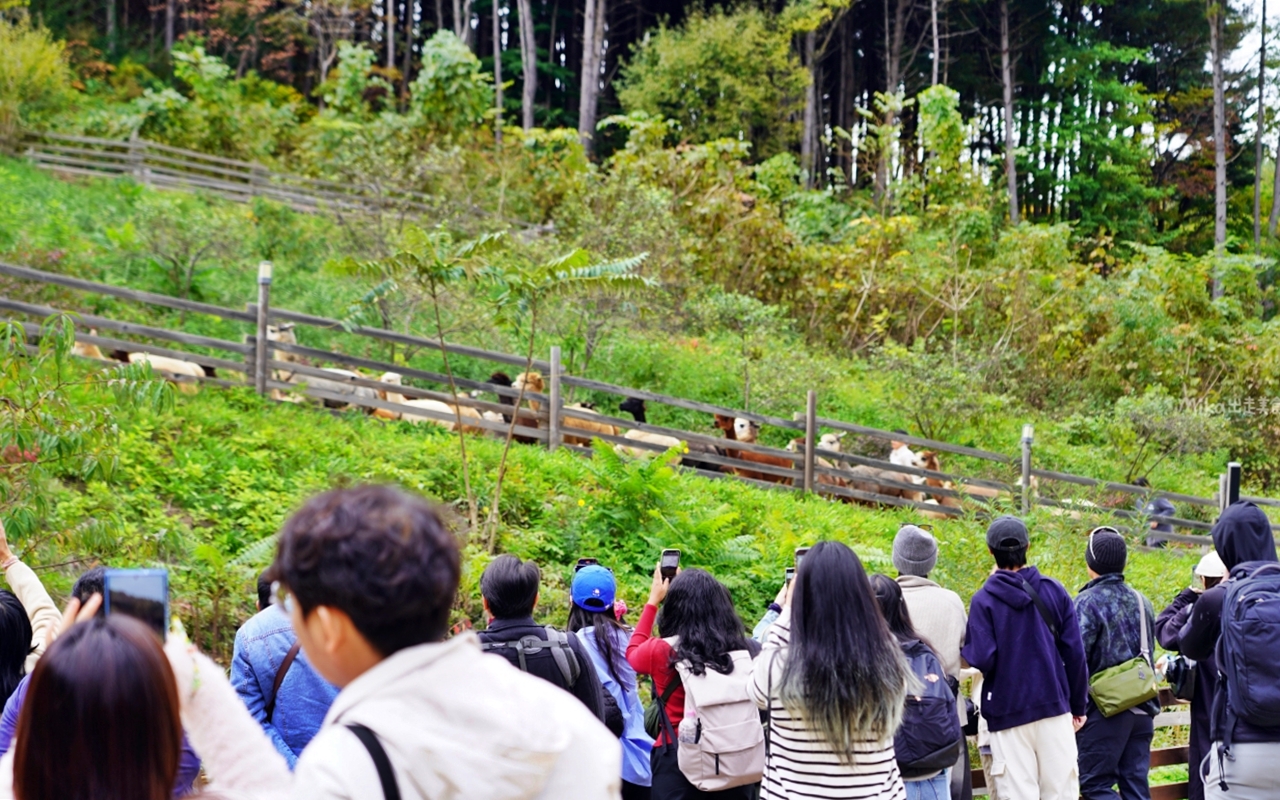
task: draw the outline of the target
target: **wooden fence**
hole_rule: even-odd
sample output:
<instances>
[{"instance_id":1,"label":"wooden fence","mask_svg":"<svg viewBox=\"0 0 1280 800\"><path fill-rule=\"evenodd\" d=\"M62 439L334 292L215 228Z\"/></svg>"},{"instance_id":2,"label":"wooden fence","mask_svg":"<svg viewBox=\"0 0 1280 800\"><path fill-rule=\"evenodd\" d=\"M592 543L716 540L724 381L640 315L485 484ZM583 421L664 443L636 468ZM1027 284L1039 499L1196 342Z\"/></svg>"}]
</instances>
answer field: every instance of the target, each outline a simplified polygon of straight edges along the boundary
<instances>
[{"instance_id":1,"label":"wooden fence","mask_svg":"<svg viewBox=\"0 0 1280 800\"><path fill-rule=\"evenodd\" d=\"M663 445L625 437L624 431L635 430L672 437L694 448L682 456L682 467L716 479L734 478L774 490L815 492L839 500L914 509L940 516L984 515L996 510L1027 511L1036 504L1071 516L1109 515L1131 523L1137 532L1169 540L1206 546L1209 522L1181 517L1149 517L1136 509L1136 502L1158 496L1186 505L1218 508L1218 499L1160 491L1032 467L1030 439L1024 437L1021 461L1014 455L890 432L818 415L816 397L811 391L804 406L790 419L741 410L565 374L560 367L558 347L547 361L535 359L530 366L546 375L546 392L523 392L525 404L512 429L514 436L589 455L592 451L579 443L590 438L655 454L665 452ZM237 310L0 263L0 275L226 320L242 325L243 339L232 341L90 315L75 315L78 340L104 348L166 356L213 369L218 377L180 379L221 386L241 385L302 395L334 405L346 403L454 424L455 414L404 405L375 396L354 397L355 389L394 391L410 399L428 399L507 416L506 420L465 418L466 427L505 437L519 389L455 376L458 398L448 391L449 376L425 369L280 341L262 347L258 333L269 325L292 324L300 342L308 339L307 330L324 330L366 340L437 351L492 363L497 370L523 371L524 357L381 329L348 325L333 319L270 307L270 271L260 283L259 301ZM710 426L698 432L645 423L564 404L566 387L690 411L743 419L786 431L801 444L795 452L763 444L732 441L712 434ZM982 475L895 465L882 459L818 448L819 431L825 429L885 442L899 439L911 446L982 463ZM12 319L38 321L64 312L59 309L0 297L0 308ZM1107 508L1072 499L1080 491L1131 497L1126 508ZM395 372L420 385L391 386L365 374L340 375L321 365L372 373ZM872 481L851 482L849 468L868 467L883 471ZM1147 520L1166 522L1185 532L1160 534L1144 530ZM613 426L613 432L583 433L583 422ZM743 462L747 454L769 457L769 463ZM1247 497L1267 506L1280 506L1280 501ZM38 336L39 325L27 324L28 336ZM939 504L948 498L959 501L960 508ZM931 478L950 487L920 485ZM471 396L468 392L492 395L497 401Z\"/></svg>"},{"instance_id":2,"label":"wooden fence","mask_svg":"<svg viewBox=\"0 0 1280 800\"><path fill-rule=\"evenodd\" d=\"M373 213L392 211L403 215L416 216L433 209L432 197L382 184L352 184L272 171L261 164L220 157L139 139L118 140L50 133L24 133L12 149L38 167L69 174L102 177L128 177L155 188L197 191L244 203L259 197L269 198L302 212Z\"/></svg>"}]
</instances>

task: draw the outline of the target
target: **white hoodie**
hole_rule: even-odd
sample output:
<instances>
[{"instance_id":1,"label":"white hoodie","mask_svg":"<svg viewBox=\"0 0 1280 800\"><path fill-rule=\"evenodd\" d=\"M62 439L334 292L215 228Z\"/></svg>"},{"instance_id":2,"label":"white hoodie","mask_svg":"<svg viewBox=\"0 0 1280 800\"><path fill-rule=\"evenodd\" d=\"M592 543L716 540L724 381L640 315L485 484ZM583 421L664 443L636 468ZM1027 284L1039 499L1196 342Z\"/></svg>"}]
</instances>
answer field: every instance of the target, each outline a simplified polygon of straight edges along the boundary
<instances>
[{"instance_id":1,"label":"white hoodie","mask_svg":"<svg viewBox=\"0 0 1280 800\"><path fill-rule=\"evenodd\" d=\"M517 670L506 659L483 653L473 632L446 641L407 648L389 657L345 687L330 708L322 728L297 762L292 795L297 800L378 800L384 794L369 753L346 725L359 722L374 731L389 756L403 798L441 800L603 800L621 797L621 750L619 742L576 698L551 683Z\"/></svg>"}]
</instances>

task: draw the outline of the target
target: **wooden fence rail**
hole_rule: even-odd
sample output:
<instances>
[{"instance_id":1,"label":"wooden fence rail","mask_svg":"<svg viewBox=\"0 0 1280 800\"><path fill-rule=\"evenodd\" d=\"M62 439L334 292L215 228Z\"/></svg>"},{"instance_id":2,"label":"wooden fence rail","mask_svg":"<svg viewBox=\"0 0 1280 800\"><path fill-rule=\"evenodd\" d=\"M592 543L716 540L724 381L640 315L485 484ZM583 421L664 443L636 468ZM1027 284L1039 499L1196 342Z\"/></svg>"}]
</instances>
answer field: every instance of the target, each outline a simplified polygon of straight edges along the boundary
<instances>
[{"instance_id":1,"label":"wooden fence rail","mask_svg":"<svg viewBox=\"0 0 1280 800\"><path fill-rule=\"evenodd\" d=\"M1017 461L1013 455L877 429L817 415L815 397L792 420L565 374L558 369L558 349L548 361L535 359L530 366L544 374L547 392L523 391L524 402L537 404L538 410L521 407L514 432L518 436L589 455L591 450L565 440L599 438L606 443L659 454L664 446L622 436L624 429L664 435L702 448L684 455L685 460L729 470L742 469L780 481L774 482L700 470L701 474L735 478L768 488L814 492L831 498L915 509L946 516L988 513L988 509L1017 507L1023 476L1009 473ZM407 398L433 400L506 417L505 421L465 418L465 426L505 437L519 389L454 375L457 397L448 391L449 376L434 371L275 340L263 358L254 324L289 323L414 348L432 350L524 370L525 357L374 328L345 325L339 320L251 303L242 311L110 285L0 262L0 275L228 320L246 326L244 340L237 342L90 315L73 315L76 324L113 334L77 334L78 340L112 350L129 350L174 358L242 376L234 382L252 381L255 363L269 371L264 390L296 393L333 404L347 404L408 414L452 426L457 415L369 397L359 398L329 389L322 382L400 393ZM563 405L561 389L564 385L623 399L635 398L687 411L745 419L792 432L803 445L794 452L763 444L726 440L707 430L693 431L645 423ZM816 436L823 427L881 441L899 440L914 446L988 463L1016 480L1003 480L958 469L935 471L817 447ZM1026 472L1037 481L1148 498L1160 496L1196 507L1217 507L1217 499L1150 489L1033 467ZM1209 530L1208 522L1177 517L1148 516L1134 509L1094 507L1082 500L1063 499L1037 493L1030 502L1071 516L1108 515L1140 525L1151 519L1190 531ZM322 367L322 363L377 373L391 372L445 389L389 385L371 376L344 376ZM63 312L59 309L0 297L0 311L40 321ZM852 466L870 467L893 474L862 483L880 487L871 493L855 485L837 485L836 479L848 480ZM884 494L885 490L963 501L959 508ZM1204 545L1208 537L1180 533L1158 534L1138 528L1138 532L1174 541ZM615 433L582 431L581 422L612 426ZM176 349L173 344L228 353L228 357ZM742 462L742 454L769 456L774 463ZM231 386L222 376L198 381ZM498 402L470 396L467 392L492 394ZM1269 506L1280 506L1280 500L1249 498ZM135 337L167 343L163 346L121 337ZM27 335L38 336L38 327L27 325ZM951 486L923 486L925 479Z\"/></svg>"}]
</instances>

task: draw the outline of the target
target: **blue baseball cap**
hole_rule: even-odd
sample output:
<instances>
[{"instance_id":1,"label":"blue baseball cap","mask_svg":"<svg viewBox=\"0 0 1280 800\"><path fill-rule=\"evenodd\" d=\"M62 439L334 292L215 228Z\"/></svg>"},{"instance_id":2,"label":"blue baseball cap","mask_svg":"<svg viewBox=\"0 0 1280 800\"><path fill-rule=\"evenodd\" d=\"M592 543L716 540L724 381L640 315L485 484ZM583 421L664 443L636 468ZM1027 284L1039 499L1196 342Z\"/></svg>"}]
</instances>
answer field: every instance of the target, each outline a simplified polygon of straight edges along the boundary
<instances>
[{"instance_id":1,"label":"blue baseball cap","mask_svg":"<svg viewBox=\"0 0 1280 800\"><path fill-rule=\"evenodd\" d=\"M613 575L607 568L597 565L590 565L580 570L575 574L571 588L572 601L576 605L590 612L601 612L613 609L616 591L616 583Z\"/></svg>"}]
</instances>

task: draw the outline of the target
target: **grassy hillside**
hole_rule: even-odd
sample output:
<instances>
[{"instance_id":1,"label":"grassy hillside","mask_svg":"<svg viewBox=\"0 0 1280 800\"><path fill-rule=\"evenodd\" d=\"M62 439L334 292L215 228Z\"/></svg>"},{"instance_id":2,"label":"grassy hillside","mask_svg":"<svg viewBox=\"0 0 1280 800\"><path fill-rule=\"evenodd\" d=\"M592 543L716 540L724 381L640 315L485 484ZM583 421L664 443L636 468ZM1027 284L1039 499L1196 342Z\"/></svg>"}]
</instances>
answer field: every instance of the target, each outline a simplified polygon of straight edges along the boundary
<instances>
[{"instance_id":1,"label":"grassy hillside","mask_svg":"<svg viewBox=\"0 0 1280 800\"><path fill-rule=\"evenodd\" d=\"M1146 473L1158 488L1203 495L1210 493L1230 453L1231 438L1220 434L1159 459L1155 448L1142 449L1144 431L1154 413L1141 398L1129 404L1105 401L1036 407L1013 393L997 393L972 381L970 363L910 350L857 358L808 346L777 310L747 298L710 289L691 294L659 291L620 300L594 297L568 299L552 309L535 350L542 358L553 343L564 347L569 371L602 380L735 407L744 406L744 371L749 379L751 408L787 417L802 410L806 390L818 390L820 414L885 429L898 427L964 444L1015 454L1023 422L1037 425L1036 465L1115 480ZM18 161L0 159L0 185L8 201L0 207L0 257L16 262L163 293L181 294L236 309L255 299L256 261L266 257L276 262L273 305L425 334L435 332L420 296L405 287L370 304L362 302L380 282L377 277L353 268L363 252L344 227L263 202L249 206L211 201L180 193L158 193L125 181L58 179ZM3 291L9 296L232 339L249 332L247 326L6 280ZM523 350L519 329L497 324L482 293L458 291L445 298L445 326L452 340L510 352ZM303 330L301 343L441 370L438 355L428 352L407 353L343 334ZM708 431L706 415L655 406L651 422ZM1016 476L985 463L950 459L944 466L1010 481ZM470 377L484 378L493 365L455 358L453 368ZM207 246L189 281L167 259L181 260ZM572 399L597 401L604 412L616 412L617 397L578 395ZM765 440L780 445L789 433L765 429Z\"/></svg>"}]
</instances>

